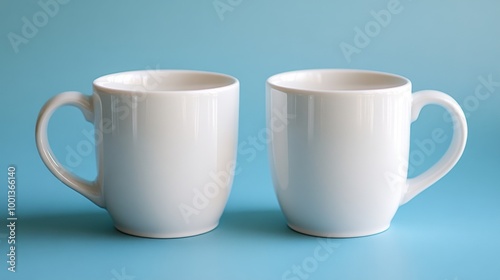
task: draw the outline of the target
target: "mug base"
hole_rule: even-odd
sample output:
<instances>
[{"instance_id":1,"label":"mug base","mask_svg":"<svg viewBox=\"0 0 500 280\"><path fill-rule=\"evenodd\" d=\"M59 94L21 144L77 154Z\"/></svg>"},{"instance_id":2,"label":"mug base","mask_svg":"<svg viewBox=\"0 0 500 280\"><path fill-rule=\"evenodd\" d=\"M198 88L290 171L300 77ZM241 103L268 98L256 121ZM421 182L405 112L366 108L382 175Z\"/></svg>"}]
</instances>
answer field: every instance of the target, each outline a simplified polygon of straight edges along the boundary
<instances>
[{"instance_id":1,"label":"mug base","mask_svg":"<svg viewBox=\"0 0 500 280\"><path fill-rule=\"evenodd\" d=\"M115 225L115 228L119 231L126 234L139 237L152 238L160 239L181 238L189 237L204 234L209 232L215 229L219 225L217 224L207 227L194 230L187 231L173 232L174 233L168 232L163 233L161 232L140 232L133 230L122 228Z\"/></svg>"},{"instance_id":2,"label":"mug base","mask_svg":"<svg viewBox=\"0 0 500 280\"><path fill-rule=\"evenodd\" d=\"M312 236L331 238L348 238L368 236L377 234L385 231L390 228L390 224L375 228L371 228L366 230L351 231L335 232L319 232L302 228L291 224L287 224L289 228L299 233Z\"/></svg>"}]
</instances>

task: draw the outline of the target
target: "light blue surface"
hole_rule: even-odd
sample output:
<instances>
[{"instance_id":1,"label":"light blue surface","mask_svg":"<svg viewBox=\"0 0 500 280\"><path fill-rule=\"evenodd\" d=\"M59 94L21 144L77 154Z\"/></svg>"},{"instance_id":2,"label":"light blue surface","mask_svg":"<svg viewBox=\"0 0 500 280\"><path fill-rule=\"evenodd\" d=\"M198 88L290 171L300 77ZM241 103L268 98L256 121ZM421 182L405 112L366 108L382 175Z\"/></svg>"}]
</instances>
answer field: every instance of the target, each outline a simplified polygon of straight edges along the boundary
<instances>
[{"instance_id":1,"label":"light blue surface","mask_svg":"<svg viewBox=\"0 0 500 280\"><path fill-rule=\"evenodd\" d=\"M50 16L37 1L4 1L0 2L0 130L0 178L7 179L7 168L11 163L17 166L17 261L15 274L7 270L7 188L5 180L0 192L0 279L366 279L500 279L500 98L500 2L494 0L466 1L394 0L372 1L249 1L245 0L195 1L71 1L51 7ZM68 89L91 94L91 82L100 75L127 70L156 68L195 69L233 74L241 83L239 174L235 179L231 196L219 227L210 233L192 238L161 240L132 237L116 232L107 213L56 180L45 167L37 154L34 138L34 127L39 108L52 96ZM392 72L411 78L415 90L436 89L449 93L461 104L468 117L469 142L461 161L446 177L398 211L390 229L382 234L363 238L323 240L295 233L287 228L274 194L265 147L256 138L265 127L265 81L268 76L285 71L306 68L360 68ZM413 176L425 170L443 153L451 136L451 128L441 108L432 106L424 110L412 129ZM63 108L54 115L49 127L51 146L61 160L85 138L83 131L92 128L75 108ZM425 154L415 143L428 138L436 128L449 136L446 143L436 143L436 150ZM354 54L345 57L340 47L342 42L356 46L356 29L368 27L372 35ZM87 155L71 168L83 177L92 178L95 174L95 157ZM377 25L372 14L389 7L394 13ZM23 35L24 19L41 25L36 30L26 30L29 39ZM10 44L11 32L23 37L24 43ZM491 79L495 85L475 91L485 80ZM226 10L219 15L213 3Z\"/></svg>"}]
</instances>

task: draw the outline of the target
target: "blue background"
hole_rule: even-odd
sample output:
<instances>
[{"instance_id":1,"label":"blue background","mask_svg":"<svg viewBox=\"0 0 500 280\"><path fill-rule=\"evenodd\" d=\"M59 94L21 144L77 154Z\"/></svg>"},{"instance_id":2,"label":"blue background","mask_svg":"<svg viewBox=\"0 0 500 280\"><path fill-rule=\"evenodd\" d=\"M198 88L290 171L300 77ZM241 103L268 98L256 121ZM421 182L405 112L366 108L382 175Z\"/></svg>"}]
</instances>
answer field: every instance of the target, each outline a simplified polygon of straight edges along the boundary
<instances>
[{"instance_id":1,"label":"blue background","mask_svg":"<svg viewBox=\"0 0 500 280\"><path fill-rule=\"evenodd\" d=\"M395 2L387 0L367 1L251 1L247 0L161 1L67 1L48 15L37 1L1 0L0 5L0 171L0 178L7 178L7 167L12 164L17 167L17 273L7 272L7 185L5 180L0 189L0 279L373 279L500 279L500 85L500 2L495 0L461 1L401 0L398 9L384 25L375 24L371 11L378 12ZM61 183L45 168L36 151L34 136L35 120L45 101L61 91L74 90L90 94L92 81L102 75L129 69L193 69L221 72L236 76L241 82L239 143L252 151L238 154L239 173L235 179L232 193L219 227L210 233L191 238L156 240L128 236L115 231L107 213ZM462 159L448 175L398 211L389 230L381 234L363 238L322 240L293 232L287 228L273 191L265 145L255 138L265 129L265 80L273 73L306 68L359 68L393 72L411 78L415 90L436 89L450 94L463 106L469 125L469 141ZM451 126L443 109L429 105L412 127L412 177L428 168L443 154L452 136ZM76 109L64 107L55 113L49 127L50 141L56 155L62 160L86 138L82 132L93 128ZM95 158L91 152L70 168L81 176L92 179L95 175ZM364 30L367 25L372 36L353 55L345 56L340 47L343 42L356 47L356 28ZM448 141L436 143L434 151L426 153L414 143L428 139L436 129L443 131ZM329 244L328 258L324 261L314 260L314 251L322 244ZM41 26L27 38L22 33L26 20ZM482 79L492 79L497 85L475 93ZM12 33L24 38L22 44L11 43ZM303 274L292 275L294 265L300 267ZM226 10L218 12L213 3Z\"/></svg>"}]
</instances>

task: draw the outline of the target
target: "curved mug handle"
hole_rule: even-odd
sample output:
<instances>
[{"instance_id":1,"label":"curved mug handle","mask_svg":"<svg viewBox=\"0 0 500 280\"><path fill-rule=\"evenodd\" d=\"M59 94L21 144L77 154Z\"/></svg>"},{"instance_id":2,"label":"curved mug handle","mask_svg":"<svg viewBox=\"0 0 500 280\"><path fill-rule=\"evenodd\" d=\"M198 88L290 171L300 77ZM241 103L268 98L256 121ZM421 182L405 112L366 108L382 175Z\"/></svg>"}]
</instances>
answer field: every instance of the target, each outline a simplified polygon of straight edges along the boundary
<instances>
[{"instance_id":1,"label":"curved mug handle","mask_svg":"<svg viewBox=\"0 0 500 280\"><path fill-rule=\"evenodd\" d=\"M403 194L400 206L406 203L440 179L445 175L453 168L460 158L464 150L467 138L467 124L465 116L459 104L450 96L442 92L431 90L418 91L412 95L413 99L412 103L411 118L412 122L417 119L423 107L430 104L436 104L442 106L451 114L453 122L453 137L448 149L441 159L425 172L414 178L407 179L407 191Z\"/></svg>"},{"instance_id":2,"label":"curved mug handle","mask_svg":"<svg viewBox=\"0 0 500 280\"><path fill-rule=\"evenodd\" d=\"M102 187L98 184L97 180L93 181L88 181L74 175L63 167L54 155L48 141L47 129L50 118L56 109L62 106L67 105L73 106L81 110L84 115L86 120L93 123L94 117L94 110L91 96L88 96L78 92L63 92L50 99L42 108L39 114L36 125L36 142L38 151L43 161L47 167L58 179L71 188L86 197L100 207L104 207L104 200L102 194Z\"/></svg>"}]
</instances>

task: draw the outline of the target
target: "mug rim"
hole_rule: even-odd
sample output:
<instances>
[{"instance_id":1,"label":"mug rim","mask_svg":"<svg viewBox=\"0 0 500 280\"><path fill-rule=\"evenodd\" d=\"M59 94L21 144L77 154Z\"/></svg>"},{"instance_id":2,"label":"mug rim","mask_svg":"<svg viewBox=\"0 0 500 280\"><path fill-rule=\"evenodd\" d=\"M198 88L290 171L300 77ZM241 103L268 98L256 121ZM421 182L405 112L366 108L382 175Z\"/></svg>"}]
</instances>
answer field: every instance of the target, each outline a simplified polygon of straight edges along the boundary
<instances>
[{"instance_id":1,"label":"mug rim","mask_svg":"<svg viewBox=\"0 0 500 280\"><path fill-rule=\"evenodd\" d=\"M351 94L355 93L359 94L388 93L396 93L406 89L411 90L411 81L407 78L399 75L386 72L360 69L347 69L325 68L323 69L308 69L289 71L276 74L268 78L266 82L267 86L288 94L327 94L331 95L336 93L341 94ZM303 86L291 85L289 84L297 81L297 77L301 75L303 76L307 74L331 75L347 74L353 76L369 75L374 76L374 75L395 81L394 84L385 86L360 88L318 88Z\"/></svg>"},{"instance_id":2,"label":"mug rim","mask_svg":"<svg viewBox=\"0 0 500 280\"><path fill-rule=\"evenodd\" d=\"M110 94L145 94L143 93L153 94L157 93L164 94L177 94L200 93L215 93L225 91L230 88L239 86L239 80L232 76L225 74L215 72L196 70L174 69L154 69L150 70L138 70L124 71L107 74L96 78L93 82L93 88L98 91ZM219 79L219 83L214 82L211 86L206 85L193 88L184 88L180 87L167 89L163 88L156 89L147 87L144 82L144 78L153 75L162 75L160 74L167 75L174 74L188 77L190 76L197 77L195 76L215 79ZM141 84L127 84L127 82L122 82L116 81L128 77L128 79L135 78Z\"/></svg>"}]
</instances>

